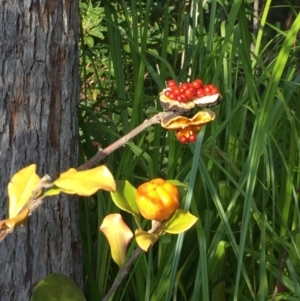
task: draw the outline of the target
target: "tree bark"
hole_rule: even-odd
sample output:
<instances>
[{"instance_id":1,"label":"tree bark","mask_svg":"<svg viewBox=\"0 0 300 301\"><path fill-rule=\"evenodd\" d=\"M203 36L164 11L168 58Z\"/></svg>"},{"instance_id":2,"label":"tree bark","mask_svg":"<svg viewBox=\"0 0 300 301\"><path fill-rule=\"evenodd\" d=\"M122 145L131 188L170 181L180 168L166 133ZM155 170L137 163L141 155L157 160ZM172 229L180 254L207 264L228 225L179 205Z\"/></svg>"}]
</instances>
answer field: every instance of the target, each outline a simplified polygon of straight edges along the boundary
<instances>
[{"instance_id":1,"label":"tree bark","mask_svg":"<svg viewBox=\"0 0 300 301\"><path fill-rule=\"evenodd\" d=\"M78 33L79 27L78 0L0 0L0 219L7 217L8 208L7 187L9 180L19 169L36 162L39 175L49 174L53 180L64 170L76 166L78 150L76 107L79 96L78 47ZM77 198L64 195L54 198L48 198L29 219L25 227L7 236L0 246L0 301L29 301L34 285L50 272L59 272L71 277L81 288L82 284L82 260L77 215Z\"/></svg>"}]
</instances>

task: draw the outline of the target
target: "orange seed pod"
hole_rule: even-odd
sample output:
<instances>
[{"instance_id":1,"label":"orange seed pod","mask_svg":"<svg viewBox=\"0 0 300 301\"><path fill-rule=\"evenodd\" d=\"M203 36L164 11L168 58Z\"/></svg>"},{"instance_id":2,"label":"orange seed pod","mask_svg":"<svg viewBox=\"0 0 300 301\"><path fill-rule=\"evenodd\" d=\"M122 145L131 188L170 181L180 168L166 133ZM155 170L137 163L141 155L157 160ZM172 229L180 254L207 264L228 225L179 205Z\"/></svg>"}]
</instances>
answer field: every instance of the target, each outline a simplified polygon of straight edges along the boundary
<instances>
[{"instance_id":1,"label":"orange seed pod","mask_svg":"<svg viewBox=\"0 0 300 301\"><path fill-rule=\"evenodd\" d=\"M143 217L149 220L153 220L162 221L168 219L179 207L179 193L177 187L172 184L167 182L159 177L148 182L144 183L137 188L136 197L136 201L140 212Z\"/></svg>"}]
</instances>

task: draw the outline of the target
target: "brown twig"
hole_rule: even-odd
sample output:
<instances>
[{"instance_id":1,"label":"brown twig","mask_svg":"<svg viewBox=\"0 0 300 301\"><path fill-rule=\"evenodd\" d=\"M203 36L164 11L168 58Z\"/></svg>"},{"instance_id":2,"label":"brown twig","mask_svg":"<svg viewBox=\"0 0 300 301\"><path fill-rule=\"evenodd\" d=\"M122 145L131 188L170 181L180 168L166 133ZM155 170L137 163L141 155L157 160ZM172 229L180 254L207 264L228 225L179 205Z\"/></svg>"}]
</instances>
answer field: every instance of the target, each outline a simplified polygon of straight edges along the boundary
<instances>
[{"instance_id":1,"label":"brown twig","mask_svg":"<svg viewBox=\"0 0 300 301\"><path fill-rule=\"evenodd\" d=\"M177 116L177 114L171 111L167 112L161 112L155 115L151 118L145 121L127 134L104 149L100 150L99 152L86 162L80 166L77 170L82 171L90 168L102 160L111 153L128 143L131 139L143 131L148 127L154 124L159 123L162 119L173 116L171 115Z\"/></svg>"},{"instance_id":2,"label":"brown twig","mask_svg":"<svg viewBox=\"0 0 300 301\"><path fill-rule=\"evenodd\" d=\"M127 262L121 269L119 273L105 297L104 297L102 301L108 301L122 282L124 278L128 275L129 271L129 270L135 261L141 253L143 250L139 247L135 250L134 250L131 256ZM154 233L160 229L161 223L162 222L155 221L152 227L148 232L149 233Z\"/></svg>"},{"instance_id":3,"label":"brown twig","mask_svg":"<svg viewBox=\"0 0 300 301\"><path fill-rule=\"evenodd\" d=\"M13 229L7 229L3 230L0 230L0 242L1 242L5 239L7 235L13 232Z\"/></svg>"},{"instance_id":4,"label":"brown twig","mask_svg":"<svg viewBox=\"0 0 300 301\"><path fill-rule=\"evenodd\" d=\"M278 270L278 272L276 286L275 286L272 298L272 301L275 301L276 297L276 296L280 291L280 287L282 286L281 279L282 274L284 266L286 254L286 250L285 249L282 253L280 264Z\"/></svg>"},{"instance_id":5,"label":"brown twig","mask_svg":"<svg viewBox=\"0 0 300 301\"><path fill-rule=\"evenodd\" d=\"M50 176L46 174L46 175L41 178L35 190L32 191L32 194L30 198L23 207L20 211L21 212L27 209L29 209L29 215L31 215L33 211L35 211L41 204L43 200L44 196L38 197L43 189L52 187L54 185L51 183L51 179Z\"/></svg>"},{"instance_id":6,"label":"brown twig","mask_svg":"<svg viewBox=\"0 0 300 301\"><path fill-rule=\"evenodd\" d=\"M276 297L278 293L281 293L287 290L285 286L282 284L281 279L287 253L288 252L284 249L281 256L280 265L279 264L277 279L276 284L272 297L272 301L275 301ZM300 193L300 188L296 189L295 193L298 194ZM293 199L293 195L291 195L291 202Z\"/></svg>"}]
</instances>

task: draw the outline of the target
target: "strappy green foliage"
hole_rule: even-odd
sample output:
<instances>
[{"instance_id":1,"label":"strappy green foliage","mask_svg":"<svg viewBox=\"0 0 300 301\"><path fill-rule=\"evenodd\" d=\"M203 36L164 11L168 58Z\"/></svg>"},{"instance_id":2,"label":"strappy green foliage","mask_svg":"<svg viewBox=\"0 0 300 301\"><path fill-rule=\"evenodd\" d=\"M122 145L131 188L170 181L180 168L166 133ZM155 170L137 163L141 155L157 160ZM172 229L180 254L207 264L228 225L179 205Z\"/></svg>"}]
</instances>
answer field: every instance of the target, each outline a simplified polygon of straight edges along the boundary
<instances>
[{"instance_id":1,"label":"strappy green foliage","mask_svg":"<svg viewBox=\"0 0 300 301\"><path fill-rule=\"evenodd\" d=\"M300 116L299 32L300 26L299 4L293 6L290 1L264 1L256 20L252 1L147 1L82 1L81 70L82 85L79 117L81 156L82 161L92 156L99 147L105 147L160 110L158 94L163 88L167 79L173 78L179 81L200 78L219 87L224 101L214 109L217 118L200 133L196 145L182 146L171 133L156 125L136 137L125 147L111 154L105 161L117 180L128 180L136 186L145 180L158 177L188 182L188 195L181 206L200 218L195 227L184 235L163 237L151 251L141 256L112 300L189 300L234 301L300 299L300 239L299 228L300 216L298 208L300 189ZM98 228L104 216L117 210L107 193L99 192L98 198L82 203L80 220L85 253L86 295L88 300L101 300L117 275L118 269L111 259L108 244ZM290 23L278 22L276 13L285 11ZM132 217L127 215L128 224L134 225ZM259 27L253 27L254 20L259 21ZM276 299L272 297L277 289Z\"/></svg>"}]
</instances>

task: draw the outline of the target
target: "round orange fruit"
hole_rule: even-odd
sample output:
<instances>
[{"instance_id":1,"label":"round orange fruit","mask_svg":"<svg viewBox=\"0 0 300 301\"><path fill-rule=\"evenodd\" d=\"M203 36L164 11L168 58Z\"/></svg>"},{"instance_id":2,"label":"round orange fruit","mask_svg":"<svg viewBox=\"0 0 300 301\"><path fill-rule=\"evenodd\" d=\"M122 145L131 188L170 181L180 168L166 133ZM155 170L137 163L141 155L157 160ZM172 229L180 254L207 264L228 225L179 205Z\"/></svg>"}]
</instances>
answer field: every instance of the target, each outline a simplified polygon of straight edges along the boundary
<instances>
[{"instance_id":1,"label":"round orange fruit","mask_svg":"<svg viewBox=\"0 0 300 301\"><path fill-rule=\"evenodd\" d=\"M162 221L168 219L179 207L179 194L178 190L176 186L160 178L157 178L145 183L144 183L137 188L136 197L136 201L140 212L143 217L149 220L153 220Z\"/></svg>"}]
</instances>

